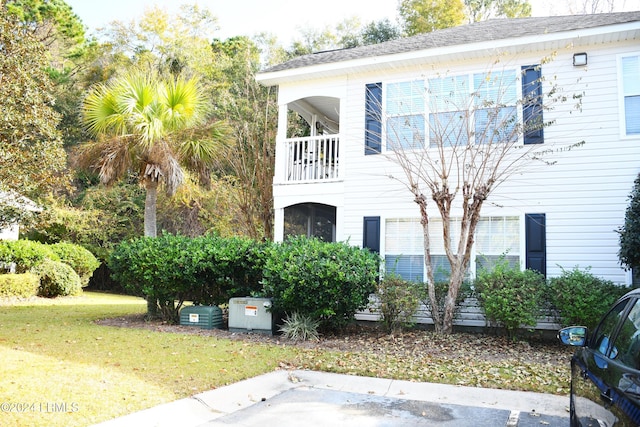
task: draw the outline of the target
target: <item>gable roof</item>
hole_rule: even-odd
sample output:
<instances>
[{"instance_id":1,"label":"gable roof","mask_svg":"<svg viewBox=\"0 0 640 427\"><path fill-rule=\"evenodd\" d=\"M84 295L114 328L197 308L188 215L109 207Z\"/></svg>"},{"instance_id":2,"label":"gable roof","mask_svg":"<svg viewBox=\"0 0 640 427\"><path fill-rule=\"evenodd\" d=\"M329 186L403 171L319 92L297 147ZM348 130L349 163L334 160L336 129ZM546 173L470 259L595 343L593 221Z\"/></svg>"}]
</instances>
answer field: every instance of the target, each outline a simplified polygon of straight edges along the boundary
<instances>
[{"instance_id":1,"label":"gable roof","mask_svg":"<svg viewBox=\"0 0 640 427\"><path fill-rule=\"evenodd\" d=\"M263 77L257 80L269 80L263 75L302 68L404 53L440 48L449 48L462 45L560 33L640 21L640 11L600 14L541 17L535 17L512 19L496 19L430 32L377 44L357 47L353 48L319 52L294 58L285 62L266 69L260 73Z\"/></svg>"}]
</instances>

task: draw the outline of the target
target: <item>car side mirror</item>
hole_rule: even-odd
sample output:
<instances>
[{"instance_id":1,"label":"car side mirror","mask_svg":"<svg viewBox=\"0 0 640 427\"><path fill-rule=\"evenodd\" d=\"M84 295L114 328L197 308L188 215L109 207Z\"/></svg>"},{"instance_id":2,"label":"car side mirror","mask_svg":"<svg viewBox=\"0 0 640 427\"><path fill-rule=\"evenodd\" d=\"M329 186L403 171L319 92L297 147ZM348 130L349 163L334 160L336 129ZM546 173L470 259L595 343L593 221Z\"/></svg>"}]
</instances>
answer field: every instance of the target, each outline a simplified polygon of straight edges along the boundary
<instances>
[{"instance_id":1,"label":"car side mirror","mask_svg":"<svg viewBox=\"0 0 640 427\"><path fill-rule=\"evenodd\" d=\"M583 326L573 326L561 329L558 334L558 337L563 344L581 347L586 345L588 329Z\"/></svg>"}]
</instances>

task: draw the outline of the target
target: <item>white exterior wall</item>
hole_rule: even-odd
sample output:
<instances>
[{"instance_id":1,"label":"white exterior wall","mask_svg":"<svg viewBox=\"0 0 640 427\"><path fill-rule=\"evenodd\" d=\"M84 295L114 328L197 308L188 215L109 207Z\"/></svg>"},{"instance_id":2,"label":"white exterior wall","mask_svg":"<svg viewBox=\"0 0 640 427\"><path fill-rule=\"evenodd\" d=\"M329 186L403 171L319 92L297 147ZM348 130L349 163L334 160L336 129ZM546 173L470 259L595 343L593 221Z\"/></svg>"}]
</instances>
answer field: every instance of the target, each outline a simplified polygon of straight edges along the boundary
<instances>
[{"instance_id":1,"label":"white exterior wall","mask_svg":"<svg viewBox=\"0 0 640 427\"><path fill-rule=\"evenodd\" d=\"M558 51L554 60L542 66L543 76L548 80L557 79L558 85L569 97L569 101L544 114L545 122L555 118L556 123L544 131L545 148L585 141L584 146L553 155L554 165L537 167L517 176L513 176L494 191L483 207L482 216L519 216L522 232L520 258L524 263L524 215L528 213L546 213L546 241L547 275L551 277L559 275L563 269L590 267L594 275L620 283L630 283L630 274L620 268L618 260L618 235L615 230L622 225L633 182L640 171L640 138L622 137L621 130L618 54L640 51L637 43L626 42L621 44L602 44ZM290 85L280 84L279 94L282 111L286 103L300 98L319 95L340 97L340 159L344 180L338 183L282 184L276 175L274 182L274 196L276 213L276 236L281 236L283 207L302 202L326 203L337 207L337 239L362 245L363 216L381 216L381 254L385 253L384 226L386 218L418 218L419 212L410 193L401 183L388 176L403 178L403 171L382 155L364 155L364 106L365 84L428 78L441 73L455 74L488 71L487 64L497 57L492 55L483 60L432 64L428 67L394 68L364 75L351 74L329 79L309 80ZM502 58L506 68L540 63L540 59L551 52L533 52L529 51L518 58ZM588 67L572 67L572 53L588 52ZM584 92L581 112L573 110L572 94ZM436 208L432 205L430 213L437 216Z\"/></svg>"}]
</instances>

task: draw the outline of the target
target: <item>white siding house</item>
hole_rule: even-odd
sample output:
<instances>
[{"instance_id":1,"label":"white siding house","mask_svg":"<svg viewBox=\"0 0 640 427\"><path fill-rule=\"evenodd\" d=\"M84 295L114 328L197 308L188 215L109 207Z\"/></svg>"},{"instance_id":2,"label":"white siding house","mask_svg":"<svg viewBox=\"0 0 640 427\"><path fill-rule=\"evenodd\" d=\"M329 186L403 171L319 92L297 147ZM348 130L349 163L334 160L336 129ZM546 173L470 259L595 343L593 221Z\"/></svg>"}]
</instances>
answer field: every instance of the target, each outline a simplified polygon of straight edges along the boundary
<instances>
[{"instance_id":1,"label":"white siding house","mask_svg":"<svg viewBox=\"0 0 640 427\"><path fill-rule=\"evenodd\" d=\"M414 280L424 278L420 214L411 194L402 183L402 170L388 155L394 120L410 121L421 130L420 138L427 139L435 116L427 96L448 94L454 99L460 87L470 88L498 67L502 76L512 76L513 94L522 99L527 70L534 70L542 80L541 93L549 93L556 84L568 99L541 113L551 125L536 133L520 135L519 144L533 143L556 150L584 141L578 148L553 153L553 165L541 165L510 177L491 193L482 210L470 271L473 276L481 255L492 257L506 254L510 262L542 271L549 277L560 275L561 269L590 268L593 274L620 284L631 284L632 274L621 267L618 259L619 237L616 231L623 223L629 195L640 170L640 12L608 14L492 20L369 46L310 54L261 71L257 78L263 85L278 86L279 114L275 174L273 184L276 241L288 234L304 233L375 249L387 260L387 266ZM297 136L288 128L288 111L295 111L308 122L310 136ZM431 234L434 261L444 260L437 220ZM520 120L527 113L518 102L510 106ZM430 203L430 218L440 218L434 203ZM410 105L411 113L399 111L398 105ZM377 103L378 117L371 115L372 103Z\"/></svg>"},{"instance_id":2,"label":"white siding house","mask_svg":"<svg viewBox=\"0 0 640 427\"><path fill-rule=\"evenodd\" d=\"M21 196L13 192L6 192L0 191L0 208L5 207L25 212L40 212L42 209L33 201L23 196ZM0 240L18 240L20 225L18 221L4 225L4 227L0 224Z\"/></svg>"}]
</instances>

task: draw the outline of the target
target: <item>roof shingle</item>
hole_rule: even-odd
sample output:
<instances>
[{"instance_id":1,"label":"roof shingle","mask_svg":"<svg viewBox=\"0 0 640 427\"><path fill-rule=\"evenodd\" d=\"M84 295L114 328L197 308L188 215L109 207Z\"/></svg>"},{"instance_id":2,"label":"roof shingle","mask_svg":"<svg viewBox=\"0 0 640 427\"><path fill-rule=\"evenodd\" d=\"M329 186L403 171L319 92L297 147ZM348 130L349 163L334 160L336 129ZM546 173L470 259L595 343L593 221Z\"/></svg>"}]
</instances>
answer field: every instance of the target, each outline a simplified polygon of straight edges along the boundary
<instances>
[{"instance_id":1,"label":"roof shingle","mask_svg":"<svg viewBox=\"0 0 640 427\"><path fill-rule=\"evenodd\" d=\"M453 46L471 43L492 41L593 28L604 26L640 21L640 11L600 14L541 17L535 17L512 19L495 19L436 31L405 38L398 39L378 44L315 53L298 57L266 69L261 73L267 73L294 69L317 65L395 54L427 49Z\"/></svg>"}]
</instances>

